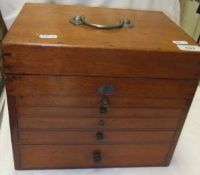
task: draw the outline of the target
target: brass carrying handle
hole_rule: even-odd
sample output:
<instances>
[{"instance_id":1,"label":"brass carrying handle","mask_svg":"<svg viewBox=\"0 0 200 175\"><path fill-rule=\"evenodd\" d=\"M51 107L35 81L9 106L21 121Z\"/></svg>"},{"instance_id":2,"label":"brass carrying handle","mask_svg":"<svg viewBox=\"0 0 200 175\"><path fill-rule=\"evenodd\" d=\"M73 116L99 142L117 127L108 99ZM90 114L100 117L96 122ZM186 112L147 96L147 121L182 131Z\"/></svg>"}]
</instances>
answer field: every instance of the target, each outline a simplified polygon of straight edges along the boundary
<instances>
[{"instance_id":1,"label":"brass carrying handle","mask_svg":"<svg viewBox=\"0 0 200 175\"><path fill-rule=\"evenodd\" d=\"M115 29L124 27L128 28L132 28L133 27L133 23L128 19L125 19L121 20L116 24L107 25L103 24L93 24L86 21L85 16L76 16L72 17L69 21L71 21L69 22L75 25L86 25L94 28L101 29Z\"/></svg>"}]
</instances>

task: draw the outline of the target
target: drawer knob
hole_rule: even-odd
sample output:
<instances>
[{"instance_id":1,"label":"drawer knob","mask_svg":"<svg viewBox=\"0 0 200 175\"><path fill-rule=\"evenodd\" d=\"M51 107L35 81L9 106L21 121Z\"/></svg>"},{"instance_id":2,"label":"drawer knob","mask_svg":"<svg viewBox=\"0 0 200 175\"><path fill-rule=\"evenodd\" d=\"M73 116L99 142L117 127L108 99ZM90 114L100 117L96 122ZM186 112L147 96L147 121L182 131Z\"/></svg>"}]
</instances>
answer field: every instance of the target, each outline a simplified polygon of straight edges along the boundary
<instances>
[{"instance_id":1,"label":"drawer knob","mask_svg":"<svg viewBox=\"0 0 200 175\"><path fill-rule=\"evenodd\" d=\"M99 110L100 114L104 114L107 113L107 109L109 104L108 98L105 96L104 95L101 101L101 105Z\"/></svg>"},{"instance_id":2,"label":"drawer knob","mask_svg":"<svg viewBox=\"0 0 200 175\"><path fill-rule=\"evenodd\" d=\"M105 121L104 120L100 120L99 123L100 126L104 126L105 125Z\"/></svg>"},{"instance_id":3,"label":"drawer knob","mask_svg":"<svg viewBox=\"0 0 200 175\"><path fill-rule=\"evenodd\" d=\"M96 135L96 139L99 140L103 140L104 138L104 136L102 132L97 132Z\"/></svg>"},{"instance_id":4,"label":"drawer knob","mask_svg":"<svg viewBox=\"0 0 200 175\"><path fill-rule=\"evenodd\" d=\"M101 106L99 110L100 114L104 114L107 113L107 107Z\"/></svg>"},{"instance_id":5,"label":"drawer knob","mask_svg":"<svg viewBox=\"0 0 200 175\"><path fill-rule=\"evenodd\" d=\"M108 107L109 103L108 97L104 96L103 97L101 101L101 106Z\"/></svg>"},{"instance_id":6,"label":"drawer knob","mask_svg":"<svg viewBox=\"0 0 200 175\"><path fill-rule=\"evenodd\" d=\"M93 155L93 159L95 163L97 163L101 162L102 156L101 158L101 153L99 152L94 152Z\"/></svg>"}]
</instances>

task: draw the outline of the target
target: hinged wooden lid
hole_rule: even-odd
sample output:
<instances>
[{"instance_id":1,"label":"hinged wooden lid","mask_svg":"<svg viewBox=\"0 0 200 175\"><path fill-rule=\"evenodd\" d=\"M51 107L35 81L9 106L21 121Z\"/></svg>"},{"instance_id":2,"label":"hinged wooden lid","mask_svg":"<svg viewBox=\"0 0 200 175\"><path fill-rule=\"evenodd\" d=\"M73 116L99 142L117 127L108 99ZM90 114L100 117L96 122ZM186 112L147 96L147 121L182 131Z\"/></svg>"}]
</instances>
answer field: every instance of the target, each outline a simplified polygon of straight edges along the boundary
<instances>
[{"instance_id":1,"label":"hinged wooden lid","mask_svg":"<svg viewBox=\"0 0 200 175\"><path fill-rule=\"evenodd\" d=\"M180 51L172 41L177 40L186 41L190 44L197 44L188 36L175 24L161 12L118 9L102 8L95 8L80 6L72 6L49 4L26 4L11 29L4 42L6 44L10 44L52 46L60 46L85 48L122 49L134 50L151 51L161 51L178 52ZM123 28L107 30L97 29L81 25L74 25L69 22L70 18L77 15L84 15L87 20L93 23L113 24L122 19L129 19L133 22L134 26L133 28Z\"/></svg>"},{"instance_id":2,"label":"hinged wooden lid","mask_svg":"<svg viewBox=\"0 0 200 175\"><path fill-rule=\"evenodd\" d=\"M69 75L93 76L136 77L189 79L196 79L200 77L200 61L199 52L188 52L180 50L175 43L171 42L174 40L180 41L185 41L191 44L197 44L161 12L140 11L85 7L81 6L70 6L47 4L26 4L4 41L4 73L28 74ZM116 29L98 29L82 25L74 25L69 22L70 18L77 15L84 15L89 22L109 24L114 24L120 19L129 19L133 21L134 27L130 28L125 27Z\"/></svg>"}]
</instances>

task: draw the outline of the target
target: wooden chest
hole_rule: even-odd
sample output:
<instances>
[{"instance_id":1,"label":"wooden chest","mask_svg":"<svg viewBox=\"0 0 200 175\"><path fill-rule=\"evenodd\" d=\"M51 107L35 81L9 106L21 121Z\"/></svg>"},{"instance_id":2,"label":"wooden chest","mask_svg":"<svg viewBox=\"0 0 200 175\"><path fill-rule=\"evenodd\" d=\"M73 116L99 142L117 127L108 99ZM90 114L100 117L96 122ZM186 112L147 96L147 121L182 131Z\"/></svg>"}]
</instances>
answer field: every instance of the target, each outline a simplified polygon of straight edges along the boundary
<instances>
[{"instance_id":1,"label":"wooden chest","mask_svg":"<svg viewBox=\"0 0 200 175\"><path fill-rule=\"evenodd\" d=\"M173 41L178 41L180 45L186 42L194 46L195 42L161 12L127 10L44 4L26 4L4 41L4 66L9 109L15 164L16 169L70 168L109 167L142 166L165 166L169 164L198 84L200 73L200 51L182 51ZM100 27L118 27L114 29L99 29L88 25L95 23L106 24ZM76 21L69 21L74 15L84 15L86 18L80 17L72 18ZM70 22L83 22L83 25L75 25ZM131 19L122 21L118 23L119 19Z\"/></svg>"}]
</instances>

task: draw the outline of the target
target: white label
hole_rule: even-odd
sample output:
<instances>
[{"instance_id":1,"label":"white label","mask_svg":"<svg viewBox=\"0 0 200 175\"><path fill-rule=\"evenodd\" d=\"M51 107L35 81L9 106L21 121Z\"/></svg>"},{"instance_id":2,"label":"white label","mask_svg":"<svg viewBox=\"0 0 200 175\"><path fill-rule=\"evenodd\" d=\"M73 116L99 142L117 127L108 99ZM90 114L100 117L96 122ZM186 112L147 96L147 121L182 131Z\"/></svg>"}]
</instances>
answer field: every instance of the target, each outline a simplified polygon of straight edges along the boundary
<instances>
[{"instance_id":1,"label":"white label","mask_svg":"<svg viewBox=\"0 0 200 175\"><path fill-rule=\"evenodd\" d=\"M200 51L200 46L196 45L177 45L177 46L180 50L189 51Z\"/></svg>"},{"instance_id":2,"label":"white label","mask_svg":"<svg viewBox=\"0 0 200 175\"><path fill-rule=\"evenodd\" d=\"M55 39L59 37L57 35L49 34L40 34L39 37L43 39Z\"/></svg>"},{"instance_id":3,"label":"white label","mask_svg":"<svg viewBox=\"0 0 200 175\"><path fill-rule=\"evenodd\" d=\"M188 42L186 41L173 41L174 44L181 45L188 44Z\"/></svg>"}]
</instances>

